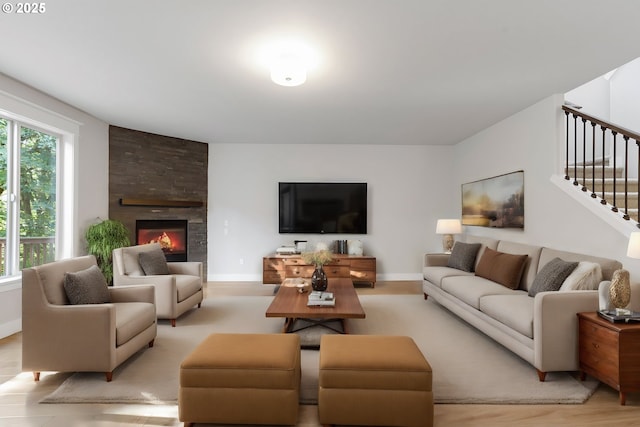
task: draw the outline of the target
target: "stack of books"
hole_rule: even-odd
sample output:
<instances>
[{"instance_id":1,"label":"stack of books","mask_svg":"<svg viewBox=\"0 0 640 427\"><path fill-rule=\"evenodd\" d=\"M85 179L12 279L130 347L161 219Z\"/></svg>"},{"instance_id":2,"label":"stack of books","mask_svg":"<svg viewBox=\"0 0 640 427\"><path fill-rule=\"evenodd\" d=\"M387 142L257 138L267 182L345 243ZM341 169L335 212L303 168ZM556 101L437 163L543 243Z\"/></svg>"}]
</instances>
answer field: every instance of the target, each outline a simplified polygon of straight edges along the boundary
<instances>
[{"instance_id":1,"label":"stack of books","mask_svg":"<svg viewBox=\"0 0 640 427\"><path fill-rule=\"evenodd\" d=\"M309 294L307 306L328 306L330 307L335 306L335 300L334 296L332 292L313 291Z\"/></svg>"}]
</instances>

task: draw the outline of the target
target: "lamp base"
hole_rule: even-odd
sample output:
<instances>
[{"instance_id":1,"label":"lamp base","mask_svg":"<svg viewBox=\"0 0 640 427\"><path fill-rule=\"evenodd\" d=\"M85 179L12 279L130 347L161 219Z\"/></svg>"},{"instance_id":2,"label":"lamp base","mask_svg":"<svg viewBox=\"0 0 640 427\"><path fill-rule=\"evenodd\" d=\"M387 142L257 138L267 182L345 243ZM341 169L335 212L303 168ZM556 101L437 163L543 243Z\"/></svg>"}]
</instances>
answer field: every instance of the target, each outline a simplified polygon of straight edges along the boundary
<instances>
[{"instance_id":1,"label":"lamp base","mask_svg":"<svg viewBox=\"0 0 640 427\"><path fill-rule=\"evenodd\" d=\"M442 241L444 253L449 254L452 252L452 249L454 245L454 238L452 234L445 234Z\"/></svg>"}]
</instances>

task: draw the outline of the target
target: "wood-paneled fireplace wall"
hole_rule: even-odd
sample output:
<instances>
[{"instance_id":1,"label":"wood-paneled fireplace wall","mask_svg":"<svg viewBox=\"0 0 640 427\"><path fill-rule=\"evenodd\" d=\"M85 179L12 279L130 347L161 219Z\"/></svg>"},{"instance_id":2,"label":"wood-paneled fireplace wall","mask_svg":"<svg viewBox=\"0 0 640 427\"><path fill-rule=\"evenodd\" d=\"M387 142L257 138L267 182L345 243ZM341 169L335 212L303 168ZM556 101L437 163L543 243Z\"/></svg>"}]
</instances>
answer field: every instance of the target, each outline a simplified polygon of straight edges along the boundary
<instances>
[{"instance_id":1,"label":"wood-paneled fireplace wall","mask_svg":"<svg viewBox=\"0 0 640 427\"><path fill-rule=\"evenodd\" d=\"M207 272L207 232L208 144L117 127L109 126L109 217L123 222L129 231L132 244L135 244L136 220L155 220L183 219L188 221L188 261L203 261L205 276ZM186 201L194 203L175 203L178 201ZM126 201L125 205L121 204L122 198Z\"/></svg>"}]
</instances>

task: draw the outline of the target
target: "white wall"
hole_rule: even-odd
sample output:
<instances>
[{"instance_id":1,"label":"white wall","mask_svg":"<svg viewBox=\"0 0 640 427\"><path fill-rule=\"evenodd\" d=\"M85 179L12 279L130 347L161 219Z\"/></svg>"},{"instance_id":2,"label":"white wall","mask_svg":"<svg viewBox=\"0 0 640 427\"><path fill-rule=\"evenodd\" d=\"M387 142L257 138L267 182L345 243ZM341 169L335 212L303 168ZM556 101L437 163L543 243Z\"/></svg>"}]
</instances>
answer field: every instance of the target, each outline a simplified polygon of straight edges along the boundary
<instances>
[{"instance_id":1,"label":"white wall","mask_svg":"<svg viewBox=\"0 0 640 427\"><path fill-rule=\"evenodd\" d=\"M633 280L640 281L640 261L626 258L627 237L598 218L550 181L552 175L561 173L562 165L551 153L561 152L563 143L564 115L561 111L563 96L552 96L465 140L455 146L455 175L459 184L522 169L525 175L525 230L493 229L478 227L464 227L466 233L547 246L559 249L618 259L630 271Z\"/></svg>"},{"instance_id":2,"label":"white wall","mask_svg":"<svg viewBox=\"0 0 640 427\"><path fill-rule=\"evenodd\" d=\"M74 243L73 254L78 255L86 253L83 235L86 228L98 217L107 218L108 212L108 125L103 122L53 98L20 83L0 73L0 90L6 94L33 105L37 108L43 108L54 114L60 115L81 123L76 160L78 177L76 184L77 203L76 210L76 226L74 230ZM11 286L3 288L0 284L0 337L7 336L21 329L21 288Z\"/></svg>"},{"instance_id":3,"label":"white wall","mask_svg":"<svg viewBox=\"0 0 640 427\"><path fill-rule=\"evenodd\" d=\"M366 255L376 256L378 261L378 278L382 280L421 279L422 253L442 250L440 236L434 235L437 218L457 216L460 211L455 206L456 185L451 177L453 147L446 146L312 145L251 145L211 144L209 163L208 260L209 280L237 280L262 281L262 257L274 252L278 246L302 239L312 242L329 242L336 239L358 238L363 241ZM279 181L355 181L368 183L368 234L359 236L333 235L294 235L278 233L278 204L277 185Z\"/></svg>"}]
</instances>

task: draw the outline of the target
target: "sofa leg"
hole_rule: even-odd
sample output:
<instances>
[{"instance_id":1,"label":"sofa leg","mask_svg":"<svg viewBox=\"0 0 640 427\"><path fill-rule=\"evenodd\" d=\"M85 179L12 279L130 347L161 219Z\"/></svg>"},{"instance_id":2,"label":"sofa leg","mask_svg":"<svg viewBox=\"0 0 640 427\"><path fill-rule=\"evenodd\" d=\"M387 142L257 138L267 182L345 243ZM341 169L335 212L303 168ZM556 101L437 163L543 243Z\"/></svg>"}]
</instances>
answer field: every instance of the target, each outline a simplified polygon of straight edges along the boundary
<instances>
[{"instance_id":1,"label":"sofa leg","mask_svg":"<svg viewBox=\"0 0 640 427\"><path fill-rule=\"evenodd\" d=\"M109 382L113 381L112 380L113 375L113 371L109 371L111 372L105 372L106 381Z\"/></svg>"},{"instance_id":2,"label":"sofa leg","mask_svg":"<svg viewBox=\"0 0 640 427\"><path fill-rule=\"evenodd\" d=\"M540 382L544 382L545 381L546 375L547 373L536 369L538 376Z\"/></svg>"},{"instance_id":3,"label":"sofa leg","mask_svg":"<svg viewBox=\"0 0 640 427\"><path fill-rule=\"evenodd\" d=\"M170 319L171 323L171 326L174 327L176 326L176 319L174 318L175 319Z\"/></svg>"},{"instance_id":4,"label":"sofa leg","mask_svg":"<svg viewBox=\"0 0 640 427\"><path fill-rule=\"evenodd\" d=\"M424 293L423 293L425 301L426 300L428 299L428 294Z\"/></svg>"},{"instance_id":5,"label":"sofa leg","mask_svg":"<svg viewBox=\"0 0 640 427\"><path fill-rule=\"evenodd\" d=\"M201 308L201 302L197 304L199 305L196 307Z\"/></svg>"},{"instance_id":6,"label":"sofa leg","mask_svg":"<svg viewBox=\"0 0 640 427\"><path fill-rule=\"evenodd\" d=\"M40 380L40 372L38 371L34 371L33 373L34 381L36 381L36 382Z\"/></svg>"},{"instance_id":7,"label":"sofa leg","mask_svg":"<svg viewBox=\"0 0 640 427\"><path fill-rule=\"evenodd\" d=\"M150 349L151 348L152 348L154 344L154 340L151 340L148 345Z\"/></svg>"}]
</instances>

